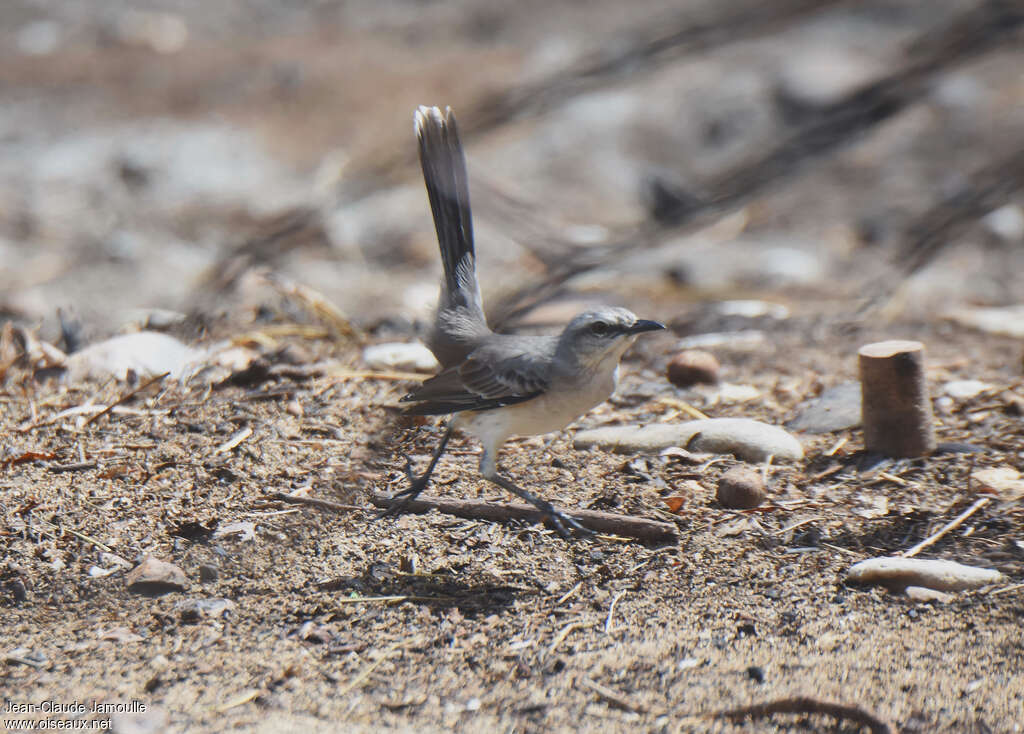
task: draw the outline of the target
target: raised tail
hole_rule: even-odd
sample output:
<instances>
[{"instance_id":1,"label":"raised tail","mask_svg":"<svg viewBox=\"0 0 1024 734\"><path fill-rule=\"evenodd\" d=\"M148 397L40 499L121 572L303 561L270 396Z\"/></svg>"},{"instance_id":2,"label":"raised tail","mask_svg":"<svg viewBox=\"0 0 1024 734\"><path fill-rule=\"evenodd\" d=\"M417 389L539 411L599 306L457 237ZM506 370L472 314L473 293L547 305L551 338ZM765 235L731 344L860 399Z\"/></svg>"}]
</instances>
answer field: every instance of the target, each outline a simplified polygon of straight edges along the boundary
<instances>
[{"instance_id":1,"label":"raised tail","mask_svg":"<svg viewBox=\"0 0 1024 734\"><path fill-rule=\"evenodd\" d=\"M466 162L459 136L455 116L451 109L421 106L415 113L415 129L419 144L420 159L438 239L444 274L436 323L428 343L443 366L461 360L478 337L488 333L475 268L475 254Z\"/></svg>"},{"instance_id":2,"label":"raised tail","mask_svg":"<svg viewBox=\"0 0 1024 734\"><path fill-rule=\"evenodd\" d=\"M443 265L447 295L454 296L464 288L476 289L474 261L475 253L466 164L453 111L446 107L444 111L437 107L420 106L415 115L415 127L419 145L421 165L438 238Z\"/></svg>"}]
</instances>

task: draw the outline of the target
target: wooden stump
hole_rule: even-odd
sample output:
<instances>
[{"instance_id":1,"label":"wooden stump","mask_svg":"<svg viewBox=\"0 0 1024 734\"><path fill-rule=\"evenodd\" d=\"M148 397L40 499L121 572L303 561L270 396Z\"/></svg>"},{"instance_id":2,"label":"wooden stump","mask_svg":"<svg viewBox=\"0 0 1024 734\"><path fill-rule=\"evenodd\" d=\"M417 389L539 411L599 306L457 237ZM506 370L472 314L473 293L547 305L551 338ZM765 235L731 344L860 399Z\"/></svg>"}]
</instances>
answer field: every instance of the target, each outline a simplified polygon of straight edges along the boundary
<instances>
[{"instance_id":1,"label":"wooden stump","mask_svg":"<svg viewBox=\"0 0 1024 734\"><path fill-rule=\"evenodd\" d=\"M864 345L859 351L859 364L862 394L862 420L865 447L870 450L894 457L917 457L930 453L936 447L931 406L924 371L924 345L918 341L891 340Z\"/></svg>"}]
</instances>

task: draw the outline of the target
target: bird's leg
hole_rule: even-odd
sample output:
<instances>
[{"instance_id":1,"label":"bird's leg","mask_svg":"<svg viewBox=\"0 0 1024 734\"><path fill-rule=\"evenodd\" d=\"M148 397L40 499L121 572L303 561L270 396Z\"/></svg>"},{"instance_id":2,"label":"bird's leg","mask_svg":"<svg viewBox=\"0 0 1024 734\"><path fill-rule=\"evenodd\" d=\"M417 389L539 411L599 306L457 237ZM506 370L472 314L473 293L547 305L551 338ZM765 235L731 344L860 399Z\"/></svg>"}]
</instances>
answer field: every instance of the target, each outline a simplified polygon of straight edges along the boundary
<instances>
[{"instance_id":1,"label":"bird's leg","mask_svg":"<svg viewBox=\"0 0 1024 734\"><path fill-rule=\"evenodd\" d=\"M500 474L494 456L496 449L485 447L480 463L480 472L486 479L528 502L538 509L551 523L559 534L568 541L571 537L565 526L572 528L581 535L595 535L594 531L583 526L572 517L561 512L551 503L519 487L510 480Z\"/></svg>"},{"instance_id":2,"label":"bird's leg","mask_svg":"<svg viewBox=\"0 0 1024 734\"><path fill-rule=\"evenodd\" d=\"M405 462L404 470L410 482L409 488L392 496L392 503L390 507L378 515L378 519L387 516L397 516L403 513L410 503L427 487L430 478L451 437L454 430L450 425L445 432L424 473L418 477L414 474L409 456L404 456Z\"/></svg>"}]
</instances>

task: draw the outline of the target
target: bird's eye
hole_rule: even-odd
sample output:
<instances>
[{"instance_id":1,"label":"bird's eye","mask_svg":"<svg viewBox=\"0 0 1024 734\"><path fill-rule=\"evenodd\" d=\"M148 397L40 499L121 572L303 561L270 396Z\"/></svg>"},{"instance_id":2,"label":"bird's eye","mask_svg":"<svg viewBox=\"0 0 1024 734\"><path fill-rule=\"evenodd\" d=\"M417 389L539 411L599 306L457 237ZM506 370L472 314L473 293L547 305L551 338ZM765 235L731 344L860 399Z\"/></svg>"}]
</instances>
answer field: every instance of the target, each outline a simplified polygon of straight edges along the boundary
<instances>
[{"instance_id":1,"label":"bird's eye","mask_svg":"<svg viewBox=\"0 0 1024 734\"><path fill-rule=\"evenodd\" d=\"M599 337L606 336L609 332L609 325L602 321L598 321L590 326L591 333Z\"/></svg>"}]
</instances>

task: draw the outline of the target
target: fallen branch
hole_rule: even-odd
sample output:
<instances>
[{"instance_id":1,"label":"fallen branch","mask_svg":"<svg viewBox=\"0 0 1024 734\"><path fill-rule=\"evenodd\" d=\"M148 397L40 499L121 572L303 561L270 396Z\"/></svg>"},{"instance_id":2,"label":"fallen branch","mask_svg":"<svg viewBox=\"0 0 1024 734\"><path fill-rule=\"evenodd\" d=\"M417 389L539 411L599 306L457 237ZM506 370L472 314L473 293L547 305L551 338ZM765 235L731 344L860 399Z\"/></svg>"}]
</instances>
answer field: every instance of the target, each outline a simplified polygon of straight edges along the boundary
<instances>
[{"instance_id":1,"label":"fallen branch","mask_svg":"<svg viewBox=\"0 0 1024 734\"><path fill-rule=\"evenodd\" d=\"M409 503L407 512L418 513L434 510L468 519L504 522L515 520L538 522L544 519L544 514L531 505L519 503L512 504L476 500L423 496ZM656 543L676 542L678 535L676 527L668 523L631 516L592 510L563 510L564 513L585 527L596 532L634 538L643 542ZM383 510L390 508L394 502L389 496L379 493L370 493L370 502Z\"/></svg>"},{"instance_id":2,"label":"fallen branch","mask_svg":"<svg viewBox=\"0 0 1024 734\"><path fill-rule=\"evenodd\" d=\"M500 522L515 520L539 522L544 516L530 504L511 504L474 500L422 496L408 504L407 513L424 513L433 510L467 519ZM646 543L664 543L675 542L678 537L677 528L668 523L630 516L591 510L573 510L565 513L584 526L596 532L634 538ZM365 507L335 503L330 501L275 492L267 497L291 504L307 505L318 509L345 514L352 511L368 511ZM374 506L383 509L389 509L394 501L387 494L371 493L368 497Z\"/></svg>"},{"instance_id":3,"label":"fallen branch","mask_svg":"<svg viewBox=\"0 0 1024 734\"><path fill-rule=\"evenodd\" d=\"M779 0L769 3L748 1L710 6L708 12L698 13L688 4L668 14L657 14L632 27L622 29L596 41L592 51L540 78L487 95L460 113L461 128L466 139L471 140L516 121L538 117L564 106L579 96L652 73L679 59L704 53L772 32L780 32L834 6L848 4L848 0ZM358 202L399 183L412 169L415 161L410 148L394 152L372 151L372 155L349 162L340 197L346 203Z\"/></svg>"},{"instance_id":4,"label":"fallen branch","mask_svg":"<svg viewBox=\"0 0 1024 734\"><path fill-rule=\"evenodd\" d=\"M720 719L727 719L731 721L741 720L748 717L752 719L764 718L777 714L822 714L841 720L846 719L867 727L874 734L896 734L896 727L860 707L823 701L807 697L789 698L744 707L709 713L703 718Z\"/></svg>"},{"instance_id":5,"label":"fallen branch","mask_svg":"<svg viewBox=\"0 0 1024 734\"><path fill-rule=\"evenodd\" d=\"M699 193L677 192L676 205L661 214L661 221L646 221L614 230L603 243L578 247L555 262L547 262L543 278L505 295L488 309L491 323L494 328L507 324L563 291L567 282L592 270L621 262L627 253L653 248L672 236L709 226L719 218L764 194L772 185L795 178L807 165L828 155L904 111L928 92L934 79L976 58L1015 42L1024 21L1024 12L1011 3L989 2L951 16L945 23L925 31L910 41L905 59L889 74L868 83L831 104L810 112L769 148L702 183ZM944 202L940 210L927 212L915 226L908 252L900 254L902 272L913 271L930 261L939 246L950 241L945 224L968 222L990 210L1001 193L1015 191L1020 187L1018 151L995 162L955 208ZM950 221L940 214L950 208ZM1009 169L1012 175L1002 181Z\"/></svg>"}]
</instances>

